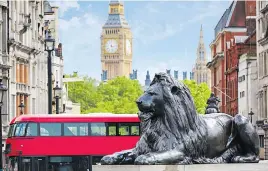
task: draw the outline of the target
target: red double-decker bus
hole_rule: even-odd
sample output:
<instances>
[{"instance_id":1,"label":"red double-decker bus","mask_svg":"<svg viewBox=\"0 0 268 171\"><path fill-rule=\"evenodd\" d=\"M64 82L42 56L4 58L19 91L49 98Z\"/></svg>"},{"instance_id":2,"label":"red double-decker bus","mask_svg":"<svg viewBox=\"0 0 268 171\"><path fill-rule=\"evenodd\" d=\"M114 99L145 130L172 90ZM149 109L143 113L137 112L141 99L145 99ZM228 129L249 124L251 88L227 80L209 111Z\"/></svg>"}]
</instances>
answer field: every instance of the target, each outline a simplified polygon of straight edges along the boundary
<instances>
[{"instance_id":1,"label":"red double-decker bus","mask_svg":"<svg viewBox=\"0 0 268 171\"><path fill-rule=\"evenodd\" d=\"M71 171L88 171L91 164L97 164L102 156L119 151L132 148L136 145L140 135L140 120L136 114L81 114L77 115L71 114L49 115L22 115L12 120L10 124L10 128L6 142L6 147L5 151L6 155L6 167L8 167L10 171L55 171L67 169Z\"/></svg>"}]
</instances>

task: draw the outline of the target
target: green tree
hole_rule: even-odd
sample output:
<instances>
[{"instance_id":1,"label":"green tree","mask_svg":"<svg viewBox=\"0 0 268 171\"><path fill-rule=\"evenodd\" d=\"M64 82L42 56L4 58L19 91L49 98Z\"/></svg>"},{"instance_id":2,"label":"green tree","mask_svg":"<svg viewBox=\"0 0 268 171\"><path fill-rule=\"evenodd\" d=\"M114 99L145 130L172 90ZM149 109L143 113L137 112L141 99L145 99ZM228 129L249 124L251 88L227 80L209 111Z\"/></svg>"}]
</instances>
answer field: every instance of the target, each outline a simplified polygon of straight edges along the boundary
<instances>
[{"instance_id":1,"label":"green tree","mask_svg":"<svg viewBox=\"0 0 268 171\"><path fill-rule=\"evenodd\" d=\"M206 103L208 98L210 97L210 94L211 92L207 84L205 83L198 84L193 80L183 80L183 82L190 90L192 96L194 100L194 103L196 107L196 109L199 114L203 114L205 113L205 109L207 105Z\"/></svg>"},{"instance_id":2,"label":"green tree","mask_svg":"<svg viewBox=\"0 0 268 171\"><path fill-rule=\"evenodd\" d=\"M100 96L97 91L97 85L96 87L97 82L96 80L91 78L87 76L83 76L83 81L79 82L72 82L68 83L68 96L71 101L75 103L80 103L81 107L81 113L84 113L91 108L92 108L96 107L96 103L101 99ZM78 77L77 73L72 74L74 75L65 75L66 78L71 77Z\"/></svg>"},{"instance_id":3,"label":"green tree","mask_svg":"<svg viewBox=\"0 0 268 171\"><path fill-rule=\"evenodd\" d=\"M138 110L137 106L135 102L138 97L143 93L142 88L138 81L136 80L132 80L125 77L116 77L115 79L107 81L106 83L101 83L98 87L97 92L100 98L98 102L96 103L96 107L94 108L89 109L88 112L108 112L118 114L122 113L126 113L133 114L138 112Z\"/></svg>"}]
</instances>

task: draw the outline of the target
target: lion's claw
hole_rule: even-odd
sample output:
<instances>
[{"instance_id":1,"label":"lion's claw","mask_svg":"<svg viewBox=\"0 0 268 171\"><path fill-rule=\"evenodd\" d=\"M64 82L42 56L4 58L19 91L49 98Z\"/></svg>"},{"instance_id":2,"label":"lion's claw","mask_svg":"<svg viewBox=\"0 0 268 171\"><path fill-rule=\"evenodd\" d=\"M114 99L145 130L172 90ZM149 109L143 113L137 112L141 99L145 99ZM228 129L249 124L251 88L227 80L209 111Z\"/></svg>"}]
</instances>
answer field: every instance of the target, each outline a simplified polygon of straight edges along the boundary
<instances>
[{"instance_id":1,"label":"lion's claw","mask_svg":"<svg viewBox=\"0 0 268 171\"><path fill-rule=\"evenodd\" d=\"M100 161L101 165L110 165L114 164L116 160L115 159L113 156L104 156Z\"/></svg>"},{"instance_id":2,"label":"lion's claw","mask_svg":"<svg viewBox=\"0 0 268 171\"><path fill-rule=\"evenodd\" d=\"M141 155L137 157L134 163L136 165L151 165L156 164L156 161L154 156L152 155Z\"/></svg>"}]
</instances>

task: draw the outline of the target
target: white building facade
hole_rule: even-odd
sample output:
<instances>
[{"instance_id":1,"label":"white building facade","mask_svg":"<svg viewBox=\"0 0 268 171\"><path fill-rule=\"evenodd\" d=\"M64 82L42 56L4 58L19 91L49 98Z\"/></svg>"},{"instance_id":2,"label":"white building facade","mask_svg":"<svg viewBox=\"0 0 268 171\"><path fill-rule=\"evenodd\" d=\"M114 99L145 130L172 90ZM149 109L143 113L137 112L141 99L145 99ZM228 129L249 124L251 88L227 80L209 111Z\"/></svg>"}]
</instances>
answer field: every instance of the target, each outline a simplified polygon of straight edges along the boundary
<instances>
[{"instance_id":1,"label":"white building facade","mask_svg":"<svg viewBox=\"0 0 268 171\"><path fill-rule=\"evenodd\" d=\"M8 53L8 47L7 43L8 37L8 2L5 0L0 0L0 79L2 79L2 83L9 88L9 80L10 77L8 73L9 73L10 69L10 65ZM9 89L8 90L4 95L3 98L3 103L1 111L2 123L2 131L1 144L4 144L3 148L1 145L2 151L4 151L5 147L5 141L7 137L8 128L9 120L9 116L7 115L9 112L9 104L10 106L9 99ZM4 154L1 154L3 158L4 158Z\"/></svg>"},{"instance_id":2,"label":"white building facade","mask_svg":"<svg viewBox=\"0 0 268 171\"><path fill-rule=\"evenodd\" d=\"M264 123L261 123L266 125L266 129L263 125L262 128L264 128L264 142L265 156L264 154L266 161L268 158L268 130L267 132L268 126L267 120L268 116L268 112L267 108L268 104L268 95L267 91L268 81L268 49L268 1L257 1L256 8L256 16L257 16L256 20L257 46L257 53L258 75L258 90L257 94L258 102L258 121L262 122Z\"/></svg>"},{"instance_id":3,"label":"white building facade","mask_svg":"<svg viewBox=\"0 0 268 171\"><path fill-rule=\"evenodd\" d=\"M26 0L22 1L16 0L18 1L9 1L9 54L11 66L12 66L10 74L10 114L12 118L21 114L21 112L18 106L22 102L25 106L23 114L32 113L32 114L39 113L48 113L47 86L47 55L44 49L44 19L43 21L44 14L43 1L30 1Z\"/></svg>"},{"instance_id":4,"label":"white building facade","mask_svg":"<svg viewBox=\"0 0 268 171\"><path fill-rule=\"evenodd\" d=\"M239 94L238 95L238 99L239 113L244 115L245 117L249 117L248 115L251 111L256 114L258 112L256 94L258 91L257 85L258 85L257 61L257 57L247 53L246 53L242 55L241 54L239 61L238 83L238 90ZM252 118L252 122L254 126L255 124L257 119L257 115L253 115ZM249 119L251 120L251 116Z\"/></svg>"}]
</instances>

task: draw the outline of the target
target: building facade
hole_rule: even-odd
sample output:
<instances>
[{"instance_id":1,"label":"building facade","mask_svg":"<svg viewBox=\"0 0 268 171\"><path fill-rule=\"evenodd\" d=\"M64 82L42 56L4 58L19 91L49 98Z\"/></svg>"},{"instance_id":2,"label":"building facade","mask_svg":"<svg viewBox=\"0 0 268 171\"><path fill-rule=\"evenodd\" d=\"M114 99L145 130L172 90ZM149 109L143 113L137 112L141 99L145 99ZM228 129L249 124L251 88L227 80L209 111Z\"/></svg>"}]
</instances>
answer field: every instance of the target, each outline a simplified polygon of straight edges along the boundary
<instances>
[{"instance_id":1,"label":"building facade","mask_svg":"<svg viewBox=\"0 0 268 171\"><path fill-rule=\"evenodd\" d=\"M231 112L230 108L227 109L226 102L230 97L227 95L227 85L230 85L230 82L234 82L237 81L237 76L235 77L233 73L227 73L228 76L226 76L227 67L226 63L228 63L227 52L228 54L227 46L227 42L231 42L231 44L235 43L235 39L234 36L246 36L247 32L247 24L246 20L247 16L247 11L254 12L254 5L255 1L240 1L234 0L230 6L225 12L214 29L215 33L215 38L211 44L210 44L212 60L207 63L207 67L211 70L211 90L215 95L221 99L221 102L219 103L220 111L226 113ZM237 92L237 85L232 87L228 91ZM232 112L233 114L237 114L233 111Z\"/></svg>"},{"instance_id":2,"label":"building facade","mask_svg":"<svg viewBox=\"0 0 268 171\"><path fill-rule=\"evenodd\" d=\"M84 80L80 78L74 77L68 78L64 78L63 76L63 81L62 98L63 108L61 112L61 113L70 114L80 114L81 112L81 107L80 103L74 103L69 99L68 92L68 84L70 83L72 84L74 82L83 82Z\"/></svg>"},{"instance_id":3,"label":"building facade","mask_svg":"<svg viewBox=\"0 0 268 171\"><path fill-rule=\"evenodd\" d=\"M240 54L238 60L239 60L238 71L238 81L237 79L238 85L238 104L239 108L238 109L238 113L242 114L246 117L250 117L249 114L251 111L255 113L257 113L257 98L256 98L258 83L257 63L256 46L256 30L252 35L248 36L244 41L244 42L237 45L237 49L240 49ZM252 123L255 127L255 125L257 119L257 115L253 115L252 118Z\"/></svg>"},{"instance_id":4,"label":"building facade","mask_svg":"<svg viewBox=\"0 0 268 171\"><path fill-rule=\"evenodd\" d=\"M43 21L44 15L43 1L9 1L9 51L10 63L12 64L10 84L10 98L11 102L10 109L10 113L12 117L20 115L21 113L25 114L30 113L47 113L47 69L46 65L47 59L47 55L44 51L44 19ZM22 112L18 106L21 102L26 106Z\"/></svg>"},{"instance_id":5,"label":"building facade","mask_svg":"<svg viewBox=\"0 0 268 171\"><path fill-rule=\"evenodd\" d=\"M44 1L44 23L45 27L44 30L45 38L48 38L48 35L51 35L54 40L55 38L55 50L52 54L52 73L53 77L52 84L53 89L58 84L59 87L63 89L63 80L64 64L62 52L62 43L59 42L58 23L59 16L58 15L58 7L54 6L53 5L52 7L48 1ZM52 112L56 114L56 104L54 96L54 91L52 91L52 95L53 99L52 100L53 108ZM64 112L63 111L63 107L64 103L61 97L59 100L60 105L59 106L60 113Z\"/></svg>"},{"instance_id":6,"label":"building facade","mask_svg":"<svg viewBox=\"0 0 268 171\"><path fill-rule=\"evenodd\" d=\"M149 87L151 82L150 75L149 71L147 71L145 82L145 87Z\"/></svg>"},{"instance_id":7,"label":"building facade","mask_svg":"<svg viewBox=\"0 0 268 171\"><path fill-rule=\"evenodd\" d=\"M124 13L124 6L122 2L116 1L110 1L109 6L109 14L108 19L105 24L102 28L101 41L101 57L102 69L103 73L107 72L105 79L109 80L114 78L118 76L125 76L128 78L131 73L132 69L132 34L131 29L125 18Z\"/></svg>"},{"instance_id":8,"label":"building facade","mask_svg":"<svg viewBox=\"0 0 268 171\"><path fill-rule=\"evenodd\" d=\"M264 144L265 153L264 157L267 161L268 157L268 121L267 123L268 113L267 109L268 103L268 95L267 91L268 79L268 59L267 61L268 53L268 2L266 1L257 1L256 8L256 22L257 22L256 26L257 38L256 36L257 42L257 52L258 74L258 91L257 95L258 103L258 108L257 117L258 121L265 121L262 123L262 127L264 130L263 134Z\"/></svg>"},{"instance_id":9,"label":"building facade","mask_svg":"<svg viewBox=\"0 0 268 171\"><path fill-rule=\"evenodd\" d=\"M260 159L264 159L264 132L261 128L256 125L256 121L258 120L258 102L257 98L258 90L258 74L256 46L256 31L254 31L253 34L248 37L243 44L240 45L243 54L239 56L239 60L238 83L238 99L239 113L245 115L243 116L248 117L251 122L256 129L258 133L260 140ZM250 115L251 112L254 115Z\"/></svg>"},{"instance_id":10,"label":"building facade","mask_svg":"<svg viewBox=\"0 0 268 171\"><path fill-rule=\"evenodd\" d=\"M197 84L204 83L205 83L210 87L211 80L210 79L211 76L210 71L206 66L207 62L207 57L206 50L204 42L203 34L202 25L201 25L199 41L196 54L197 56L195 63L195 67L193 68L194 76L194 80L195 80Z\"/></svg>"},{"instance_id":11,"label":"building facade","mask_svg":"<svg viewBox=\"0 0 268 171\"><path fill-rule=\"evenodd\" d=\"M244 18L245 23L245 27L247 30L245 35L237 35L232 37L231 41L227 41L226 44L227 48L226 53L226 67L225 71L226 79L226 95L226 109L227 113L234 115L238 113L238 99L240 95L237 90L238 90L238 79L239 61L239 57L244 53L248 53L250 52L246 50L249 50L254 53L253 56L254 56L256 52L255 44L256 40L255 38L255 34L251 34L256 28L256 24L255 20L256 12L255 7L256 9L256 2L254 1L247 1L249 2L244 2L245 8L244 13L245 11L245 20ZM243 92L241 95L243 96Z\"/></svg>"},{"instance_id":12,"label":"building facade","mask_svg":"<svg viewBox=\"0 0 268 171\"><path fill-rule=\"evenodd\" d=\"M10 79L9 72L11 67L10 65L8 53L8 46L7 42L8 38L8 2L5 0L4 1L0 1L0 79L2 79L2 83L7 86L8 90L4 95L3 97L3 101L1 113L4 114L8 114L9 112L10 101L9 100L9 94L10 90L9 85L9 77ZM10 120L10 116L8 115L1 115L2 119L2 130L1 144L4 144L4 146L1 146L2 150L3 152L5 148L5 141L7 137L9 120ZM3 158L4 158L4 154L0 154Z\"/></svg>"},{"instance_id":13,"label":"building facade","mask_svg":"<svg viewBox=\"0 0 268 171\"><path fill-rule=\"evenodd\" d=\"M184 71L183 74L183 80L186 80L187 78L187 71Z\"/></svg>"}]
</instances>

